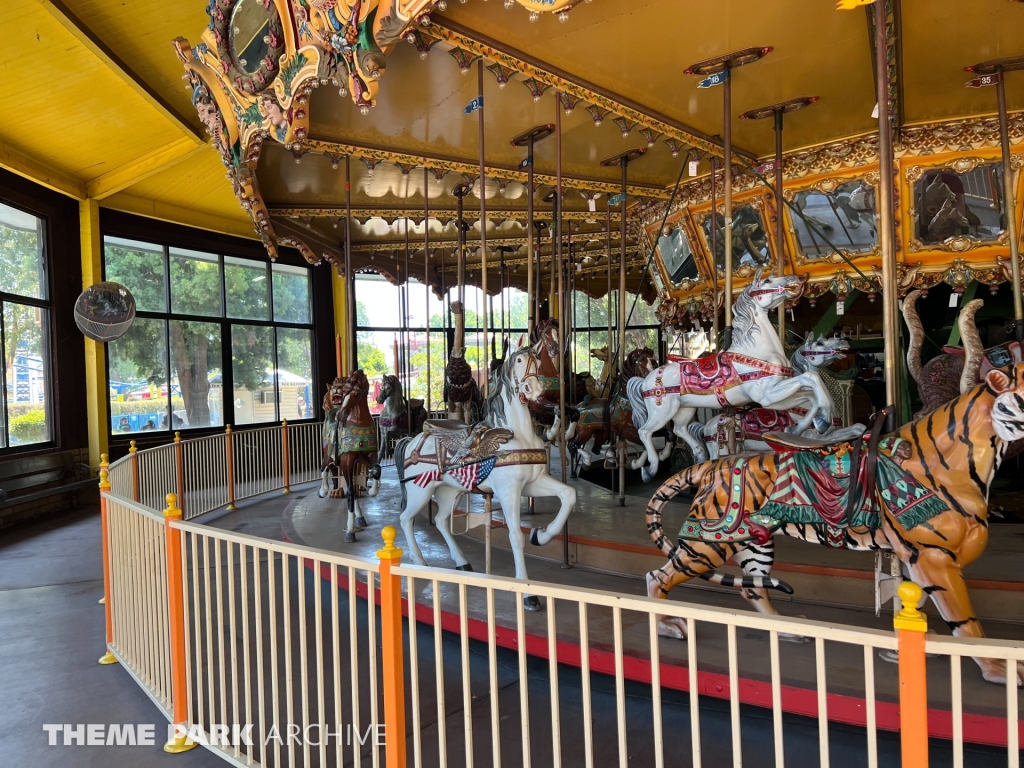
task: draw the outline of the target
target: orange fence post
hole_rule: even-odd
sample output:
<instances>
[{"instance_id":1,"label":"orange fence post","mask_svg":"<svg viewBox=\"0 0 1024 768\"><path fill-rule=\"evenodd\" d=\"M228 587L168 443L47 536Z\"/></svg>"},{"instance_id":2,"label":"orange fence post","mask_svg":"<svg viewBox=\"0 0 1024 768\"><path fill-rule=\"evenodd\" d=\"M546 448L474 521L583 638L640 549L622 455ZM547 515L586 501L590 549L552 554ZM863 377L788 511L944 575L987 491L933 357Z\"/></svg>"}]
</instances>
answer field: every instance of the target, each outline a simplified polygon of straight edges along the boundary
<instances>
[{"instance_id":1,"label":"orange fence post","mask_svg":"<svg viewBox=\"0 0 1024 768\"><path fill-rule=\"evenodd\" d=\"M928 714L925 641L927 629L927 618L917 609L922 597L922 588L911 581L903 581L896 592L904 607L894 617L894 627L898 634L900 701L900 726L902 761L903 768L927 768L929 764L928 747Z\"/></svg>"},{"instance_id":2,"label":"orange fence post","mask_svg":"<svg viewBox=\"0 0 1024 768\"><path fill-rule=\"evenodd\" d=\"M111 487L108 477L108 460L106 454L101 454L99 491L100 499L103 574L104 596L99 603L104 604L105 618L105 638L107 650L97 662L104 665L117 663L118 660L109 649L113 642L113 633L110 566L108 525L107 494Z\"/></svg>"},{"instance_id":3,"label":"orange fence post","mask_svg":"<svg viewBox=\"0 0 1024 768\"><path fill-rule=\"evenodd\" d=\"M135 439L130 442L129 453L131 458L133 497L133 501L140 502L140 480L137 453L137 445Z\"/></svg>"},{"instance_id":4,"label":"orange fence post","mask_svg":"<svg viewBox=\"0 0 1024 768\"><path fill-rule=\"evenodd\" d=\"M177 497L179 508L183 513L185 487L184 468L183 445L179 432L175 432L174 439L176 463L177 475Z\"/></svg>"},{"instance_id":5,"label":"orange fence post","mask_svg":"<svg viewBox=\"0 0 1024 768\"><path fill-rule=\"evenodd\" d=\"M234 475L233 452L233 435L231 425L227 424L225 432L226 468L227 472L228 510L234 510L237 508L235 504L235 486Z\"/></svg>"},{"instance_id":6,"label":"orange fence post","mask_svg":"<svg viewBox=\"0 0 1024 768\"><path fill-rule=\"evenodd\" d=\"M288 425L286 420L282 420L282 454L283 476L283 493L291 493L290 484L290 467L289 444L289 434Z\"/></svg>"},{"instance_id":7,"label":"orange fence post","mask_svg":"<svg viewBox=\"0 0 1024 768\"><path fill-rule=\"evenodd\" d=\"M186 654L184 628L184 595L181 546L181 532L171 524L182 519L182 510L178 508L176 494L166 494L167 507L164 511L169 621L171 677L172 724L177 732L164 744L164 751L174 754L187 751L195 747L195 743L187 740L188 722L188 710L186 676Z\"/></svg>"},{"instance_id":8,"label":"orange fence post","mask_svg":"<svg viewBox=\"0 0 1024 768\"><path fill-rule=\"evenodd\" d=\"M396 529L392 526L387 526L381 531L385 546L377 552L380 563L381 607L381 633L383 680L385 761L387 766L406 766L406 736L404 674L404 655L402 625L402 600L401 577L391 574L392 565L400 564L403 551L395 547Z\"/></svg>"}]
</instances>

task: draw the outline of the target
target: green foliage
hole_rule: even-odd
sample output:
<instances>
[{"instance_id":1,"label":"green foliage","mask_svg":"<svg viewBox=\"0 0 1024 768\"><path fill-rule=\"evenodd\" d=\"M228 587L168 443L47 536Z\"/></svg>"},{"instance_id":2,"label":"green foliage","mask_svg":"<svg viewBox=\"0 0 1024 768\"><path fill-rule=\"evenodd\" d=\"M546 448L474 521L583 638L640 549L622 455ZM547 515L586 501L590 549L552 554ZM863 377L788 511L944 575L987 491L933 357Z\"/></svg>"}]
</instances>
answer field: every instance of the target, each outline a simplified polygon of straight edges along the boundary
<instances>
[{"instance_id":1,"label":"green foliage","mask_svg":"<svg viewBox=\"0 0 1024 768\"><path fill-rule=\"evenodd\" d=\"M169 379L178 384L190 426L205 426L210 424L209 402L210 378L221 372L226 350L222 339L221 270L218 261L172 254L170 265L172 312L211 317L211 321L139 318L126 335L109 345L110 379L127 383L142 382L165 386ZM269 326L269 271L265 263L226 258L223 276L228 316L265 321L267 325L231 325L231 366L235 387L256 390L264 386L274 362L275 331ZM105 249L107 278L124 284L134 293L139 310L166 312L165 295L164 258L161 253L108 244ZM277 317L308 320L309 280L301 275L274 276L273 286ZM278 367L312 379L310 335L306 330L279 330L277 342ZM167 370L169 338L171 370Z\"/></svg>"},{"instance_id":2,"label":"green foliage","mask_svg":"<svg viewBox=\"0 0 1024 768\"><path fill-rule=\"evenodd\" d=\"M159 398L155 399L128 400L122 401L110 401L110 412L112 417L118 417L128 415L155 413L164 413L167 406L165 400ZM171 400L172 411L179 411L184 409L184 400L178 396L174 396Z\"/></svg>"},{"instance_id":3,"label":"green foliage","mask_svg":"<svg viewBox=\"0 0 1024 768\"><path fill-rule=\"evenodd\" d=\"M47 440L46 412L42 406L36 406L34 409L10 419L9 432L12 444L26 444L43 442Z\"/></svg>"}]
</instances>

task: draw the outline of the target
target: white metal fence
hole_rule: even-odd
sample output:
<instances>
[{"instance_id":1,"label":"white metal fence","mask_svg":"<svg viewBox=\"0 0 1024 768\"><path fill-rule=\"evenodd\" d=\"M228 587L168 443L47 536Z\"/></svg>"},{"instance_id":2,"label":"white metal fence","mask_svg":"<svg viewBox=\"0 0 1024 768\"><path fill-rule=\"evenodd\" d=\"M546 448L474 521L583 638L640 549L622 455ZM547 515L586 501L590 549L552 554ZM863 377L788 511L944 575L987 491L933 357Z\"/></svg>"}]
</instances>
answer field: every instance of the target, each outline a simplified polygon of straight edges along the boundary
<instances>
[{"instance_id":1,"label":"white metal fence","mask_svg":"<svg viewBox=\"0 0 1024 768\"><path fill-rule=\"evenodd\" d=\"M367 726L386 726L388 760L402 764L415 765L636 765L787 764L786 744L812 745L818 765L881 765L900 746L886 730L900 727L910 708L907 691L931 694L924 717L941 742L931 742L953 766L1020 764L1021 715L1017 686L983 683L971 656L1024 663L1024 642L926 636L928 678L915 678L877 657L901 648L898 633L613 593L562 585L395 564L387 569L371 560L229 532L163 515L166 494L184 486L187 517L315 476L320 462L317 424L287 430L277 427L180 443L129 455L111 467L112 491L104 494L109 646L161 708L208 734L214 725L253 724L253 744L216 749L238 765L380 765L382 752L366 740ZM771 713L771 729L746 737L751 703ZM661 638L656 630L660 615L679 621L687 641ZM402 598L408 616L407 645L386 630L387 615L401 627ZM927 766L927 745L911 760L904 745L903 765ZM861 726L854 737L834 731L830 720ZM524 611L525 594L543 599L543 613ZM281 732L290 725L315 736L296 742ZM405 668L408 676L389 689L386 671ZM409 727L391 728L407 709ZM167 565L180 550L181 573ZM783 711L804 716L795 726ZM805 751L797 765L815 764Z\"/></svg>"}]
</instances>

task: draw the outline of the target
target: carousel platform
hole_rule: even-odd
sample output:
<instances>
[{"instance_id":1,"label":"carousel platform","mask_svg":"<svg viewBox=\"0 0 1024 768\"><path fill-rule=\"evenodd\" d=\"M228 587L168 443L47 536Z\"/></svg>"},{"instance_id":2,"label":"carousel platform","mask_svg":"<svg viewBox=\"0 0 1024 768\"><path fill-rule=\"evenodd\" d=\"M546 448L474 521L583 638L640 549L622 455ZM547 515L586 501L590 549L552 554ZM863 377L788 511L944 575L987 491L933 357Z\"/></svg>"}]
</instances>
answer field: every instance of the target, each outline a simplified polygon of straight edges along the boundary
<instances>
[{"instance_id":1,"label":"carousel platform","mask_svg":"<svg viewBox=\"0 0 1024 768\"><path fill-rule=\"evenodd\" d=\"M643 573L664 563L646 536L643 515L646 499L629 495L623 508L607 490L577 479L578 503L569 523L569 568L563 564L564 542L559 538L545 547L527 547L529 578L560 584L644 595ZM840 624L891 629L891 607L874 616L873 554L829 551L796 542L778 541L776 573L794 587L796 595L772 594L782 613ZM401 499L393 469L386 469L382 491L367 506L368 528L359 533L356 544L344 544L344 516L340 502L317 498L314 486L296 489L296 494L259 500L210 524L229 528L346 553L370 556L380 547L380 529L396 524ZM997 526L985 558L968 573L975 604L989 636L1024 640L1024 582L1005 578L1013 567L1021 571L1024 526ZM978 744L1005 745L1005 688L985 682L974 664L963 665L964 739ZM832 721L865 725L862 649L827 643L828 715ZM817 716L814 644L788 641L782 649L783 707L788 713ZM752 705L771 707L767 633L750 630L739 635L741 700ZM729 698L725 631L698 625L701 692L713 698ZM949 664L937 661L929 665L930 731L934 737L950 738L952 732ZM884 729L899 730L896 666L885 659L875 658L878 725ZM626 678L649 682L647 617L624 615L624 644L636 661L626 665ZM661 680L664 687L688 690L687 642L661 637ZM590 666L596 672L611 673L612 616L594 608L590 621ZM746 607L736 591L699 582L675 589L670 599L737 609ZM556 611L559 661L579 666L579 629L575 612ZM416 539L429 565L452 568L446 545L437 530L422 516L416 523ZM496 504L492 526L492 573L511 576L515 574L500 509ZM516 607L511 598L497 600L498 645L516 649ZM527 651L542 658L547 656L546 612L527 614ZM484 529L481 525L460 538L465 553L478 572L485 569ZM442 626L458 632L458 589L441 586ZM470 594L470 635L486 640L485 595ZM524 525L543 527L554 513L554 500L536 499L536 515L524 515ZM432 623L432 611L421 601L417 621ZM929 620L934 632L949 633L933 611ZM433 588L430 583L417 583L417 592ZM679 522L667 515L666 528ZM401 529L396 544L404 546ZM680 520L687 507L679 505Z\"/></svg>"}]
</instances>

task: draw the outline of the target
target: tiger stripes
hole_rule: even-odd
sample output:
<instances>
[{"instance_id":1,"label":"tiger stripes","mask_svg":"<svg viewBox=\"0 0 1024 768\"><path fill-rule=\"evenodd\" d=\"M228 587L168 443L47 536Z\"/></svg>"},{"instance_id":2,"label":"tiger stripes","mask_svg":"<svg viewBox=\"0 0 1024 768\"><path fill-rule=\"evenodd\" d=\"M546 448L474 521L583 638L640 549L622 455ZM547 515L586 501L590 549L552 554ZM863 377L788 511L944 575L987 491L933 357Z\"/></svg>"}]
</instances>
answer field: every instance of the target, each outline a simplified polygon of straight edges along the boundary
<instances>
[{"instance_id":1,"label":"tiger stripes","mask_svg":"<svg viewBox=\"0 0 1024 768\"><path fill-rule=\"evenodd\" d=\"M881 529L849 528L842 531L844 547L855 550L894 550L912 579L928 594L954 636L983 637L984 633L971 604L962 570L984 553L988 538L988 491L1009 442L1024 438L1024 363L1010 369L989 372L985 382L925 416L900 428L894 435L905 439L908 450L899 460L903 469L949 504L949 510L906 530L883 504ZM664 482L647 505L647 527L652 540L669 559L664 566L647 574L648 595L663 600L674 586L696 577L718 584L740 588L744 597L760 612L775 613L764 587L791 591L785 583L770 577L775 555L771 540L763 546L752 542L724 543L680 540L674 544L663 531L662 514L667 503L695 488L689 515L701 520L716 520L724 516L732 482L735 456L710 461L687 469ZM774 453L746 457L741 479L752 509L761 508L770 494L777 474ZM782 524L774 533L821 545L827 545L832 534L825 524ZM974 657L987 681L1005 684L1007 676L1005 661ZM659 633L674 637L685 637L685 622L659 616ZM743 578L714 572L730 559L743 570ZM1015 676L1024 684L1024 664L1018 663Z\"/></svg>"}]
</instances>

